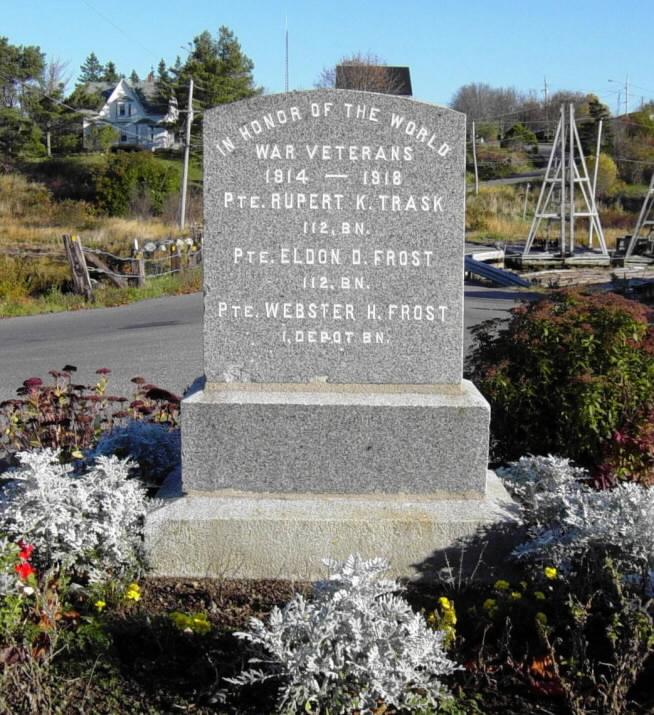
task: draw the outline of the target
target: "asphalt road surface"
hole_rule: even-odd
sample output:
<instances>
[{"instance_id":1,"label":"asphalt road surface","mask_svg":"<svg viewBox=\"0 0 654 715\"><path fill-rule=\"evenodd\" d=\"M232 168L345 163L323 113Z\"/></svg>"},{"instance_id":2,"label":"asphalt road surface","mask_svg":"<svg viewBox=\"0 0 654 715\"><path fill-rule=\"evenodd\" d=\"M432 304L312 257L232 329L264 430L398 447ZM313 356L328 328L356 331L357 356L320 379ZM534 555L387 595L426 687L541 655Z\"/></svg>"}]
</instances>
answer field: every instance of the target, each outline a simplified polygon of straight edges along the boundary
<instances>
[{"instance_id":1,"label":"asphalt road surface","mask_svg":"<svg viewBox=\"0 0 654 715\"><path fill-rule=\"evenodd\" d=\"M110 392L132 395L131 377L139 375L162 387L180 393L202 373L202 296L198 294L149 300L122 307L33 316L0 320L0 400L14 396L16 388L28 377L36 376L49 381L48 371L70 364L78 366L76 382L94 381L96 368L111 368ZM513 290L482 287L466 284L465 316L466 351L470 344L469 328L488 318L503 316L526 294Z\"/></svg>"}]
</instances>

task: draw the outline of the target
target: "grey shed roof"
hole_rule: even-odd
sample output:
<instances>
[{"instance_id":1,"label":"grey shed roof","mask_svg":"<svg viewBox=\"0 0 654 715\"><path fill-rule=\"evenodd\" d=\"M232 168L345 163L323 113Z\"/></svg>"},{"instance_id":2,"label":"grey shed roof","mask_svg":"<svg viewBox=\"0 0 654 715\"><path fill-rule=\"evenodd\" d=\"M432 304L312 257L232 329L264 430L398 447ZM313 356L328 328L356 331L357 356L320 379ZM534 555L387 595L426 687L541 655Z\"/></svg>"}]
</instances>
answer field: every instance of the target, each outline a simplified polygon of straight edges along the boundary
<instances>
[{"instance_id":1,"label":"grey shed roof","mask_svg":"<svg viewBox=\"0 0 654 715\"><path fill-rule=\"evenodd\" d=\"M409 67L402 67L382 65L371 65L359 63L336 65L336 89L354 89L405 96L412 96L412 90Z\"/></svg>"}]
</instances>

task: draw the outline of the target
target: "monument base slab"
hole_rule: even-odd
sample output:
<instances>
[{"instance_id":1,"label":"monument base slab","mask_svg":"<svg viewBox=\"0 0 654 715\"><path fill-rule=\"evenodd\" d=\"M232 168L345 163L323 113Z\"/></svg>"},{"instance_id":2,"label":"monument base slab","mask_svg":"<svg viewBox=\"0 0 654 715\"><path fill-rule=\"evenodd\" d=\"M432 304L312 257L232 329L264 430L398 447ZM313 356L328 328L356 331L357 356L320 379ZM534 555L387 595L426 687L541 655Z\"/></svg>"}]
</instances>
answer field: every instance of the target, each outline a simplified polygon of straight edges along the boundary
<instances>
[{"instance_id":1,"label":"monument base slab","mask_svg":"<svg viewBox=\"0 0 654 715\"><path fill-rule=\"evenodd\" d=\"M394 575L401 577L426 577L424 566L435 553L476 535L482 530L516 522L511 499L495 474L488 471L485 497L478 499L437 499L427 496L400 494L389 495L277 494L222 492L181 494L179 477L162 488L163 505L148 515L145 530L146 552L154 574L159 576L264 579L314 580L325 576L322 558L341 559L356 551L366 557L382 556L389 560Z\"/></svg>"},{"instance_id":2,"label":"monument base slab","mask_svg":"<svg viewBox=\"0 0 654 715\"><path fill-rule=\"evenodd\" d=\"M483 498L486 480L490 408L473 383L464 380L460 385L363 385L299 384L281 385L229 383L210 384L182 400L182 464L184 488L187 492L232 489L248 492L282 493L389 494L400 493Z\"/></svg>"}]
</instances>

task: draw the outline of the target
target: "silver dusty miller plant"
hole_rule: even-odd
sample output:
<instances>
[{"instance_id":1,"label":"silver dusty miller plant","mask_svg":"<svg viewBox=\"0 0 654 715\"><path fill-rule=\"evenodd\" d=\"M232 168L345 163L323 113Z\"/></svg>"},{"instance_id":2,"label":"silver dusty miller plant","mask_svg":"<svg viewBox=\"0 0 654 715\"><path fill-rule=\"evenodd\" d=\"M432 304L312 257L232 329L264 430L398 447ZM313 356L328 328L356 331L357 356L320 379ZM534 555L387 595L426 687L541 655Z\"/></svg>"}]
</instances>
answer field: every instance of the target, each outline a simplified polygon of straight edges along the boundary
<instances>
[{"instance_id":1,"label":"silver dusty miller plant","mask_svg":"<svg viewBox=\"0 0 654 715\"><path fill-rule=\"evenodd\" d=\"M362 714L371 713L382 704L412 711L426 707L436 708L443 690L441 678L452 673L458 667L444 654L442 634L429 628L421 614L414 613L406 600L395 594L402 589L396 581L380 578L388 569L388 563L382 559L363 560L359 555L353 555L343 562L325 561L330 570L329 578L316 586L314 599L308 601L299 593L282 609L274 608L267 624L253 618L248 632L235 634L240 638L250 642L259 653L249 661L255 667L228 681L239 686L275 679L282 681L278 693L278 707L280 713L310 712L349 713L354 710Z\"/></svg>"},{"instance_id":2,"label":"silver dusty miller plant","mask_svg":"<svg viewBox=\"0 0 654 715\"><path fill-rule=\"evenodd\" d=\"M120 574L137 565L141 556L141 533L146 510L145 491L137 480L127 480L130 462L113 457L101 457L82 474L75 475L71 465L59 463L58 452L50 449L18 453L20 466L7 475L11 480L0 493L0 531L8 534L14 539L23 538L35 547L35 555L44 565L61 564L97 579Z\"/></svg>"},{"instance_id":3,"label":"silver dusty miller plant","mask_svg":"<svg viewBox=\"0 0 654 715\"><path fill-rule=\"evenodd\" d=\"M523 518L531 539L514 550L518 557L532 556L564 564L572 557L594 546L613 546L621 561L632 568L654 568L654 489L627 482L609 490L596 490L581 481L589 476L585 470L573 467L568 460L551 456L525 457L498 472L521 505Z\"/></svg>"},{"instance_id":4,"label":"silver dusty miller plant","mask_svg":"<svg viewBox=\"0 0 654 715\"><path fill-rule=\"evenodd\" d=\"M154 481L161 480L180 464L181 437L179 429L172 430L164 425L136 420L132 420L125 425L115 428L101 437L96 446L90 453L88 458L92 461L101 456L128 456L142 467L149 478Z\"/></svg>"}]
</instances>

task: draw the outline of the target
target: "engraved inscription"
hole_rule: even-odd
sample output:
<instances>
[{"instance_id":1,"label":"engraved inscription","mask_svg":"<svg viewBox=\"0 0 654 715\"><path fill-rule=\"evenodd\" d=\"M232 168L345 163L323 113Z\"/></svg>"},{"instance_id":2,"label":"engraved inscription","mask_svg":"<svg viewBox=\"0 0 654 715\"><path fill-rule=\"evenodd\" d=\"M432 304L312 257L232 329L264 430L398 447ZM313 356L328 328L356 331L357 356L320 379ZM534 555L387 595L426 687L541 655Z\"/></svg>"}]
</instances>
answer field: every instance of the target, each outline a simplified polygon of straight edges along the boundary
<instances>
[{"instance_id":1,"label":"engraved inscription","mask_svg":"<svg viewBox=\"0 0 654 715\"><path fill-rule=\"evenodd\" d=\"M270 103L253 103L252 113L235 112L233 121L217 122L211 134L212 161L218 166L208 196L222 228L214 239L221 277L208 285L217 334L234 336L249 345L260 362L268 355L281 362L286 353L296 362L306 355L304 375L322 374L309 367L316 360L325 374L349 355L365 355L389 364L396 353L408 356L417 347L423 361L442 333L449 345L460 341L461 295L452 277L457 261L449 257L447 280L439 280L443 252L441 227L448 232L448 246L456 246L448 222L461 220L462 192L452 190L452 174L459 166L451 157L452 150L462 146L449 117L423 110L411 116L411 102L353 101L333 95L333 101L306 101L293 93Z\"/></svg>"}]
</instances>

